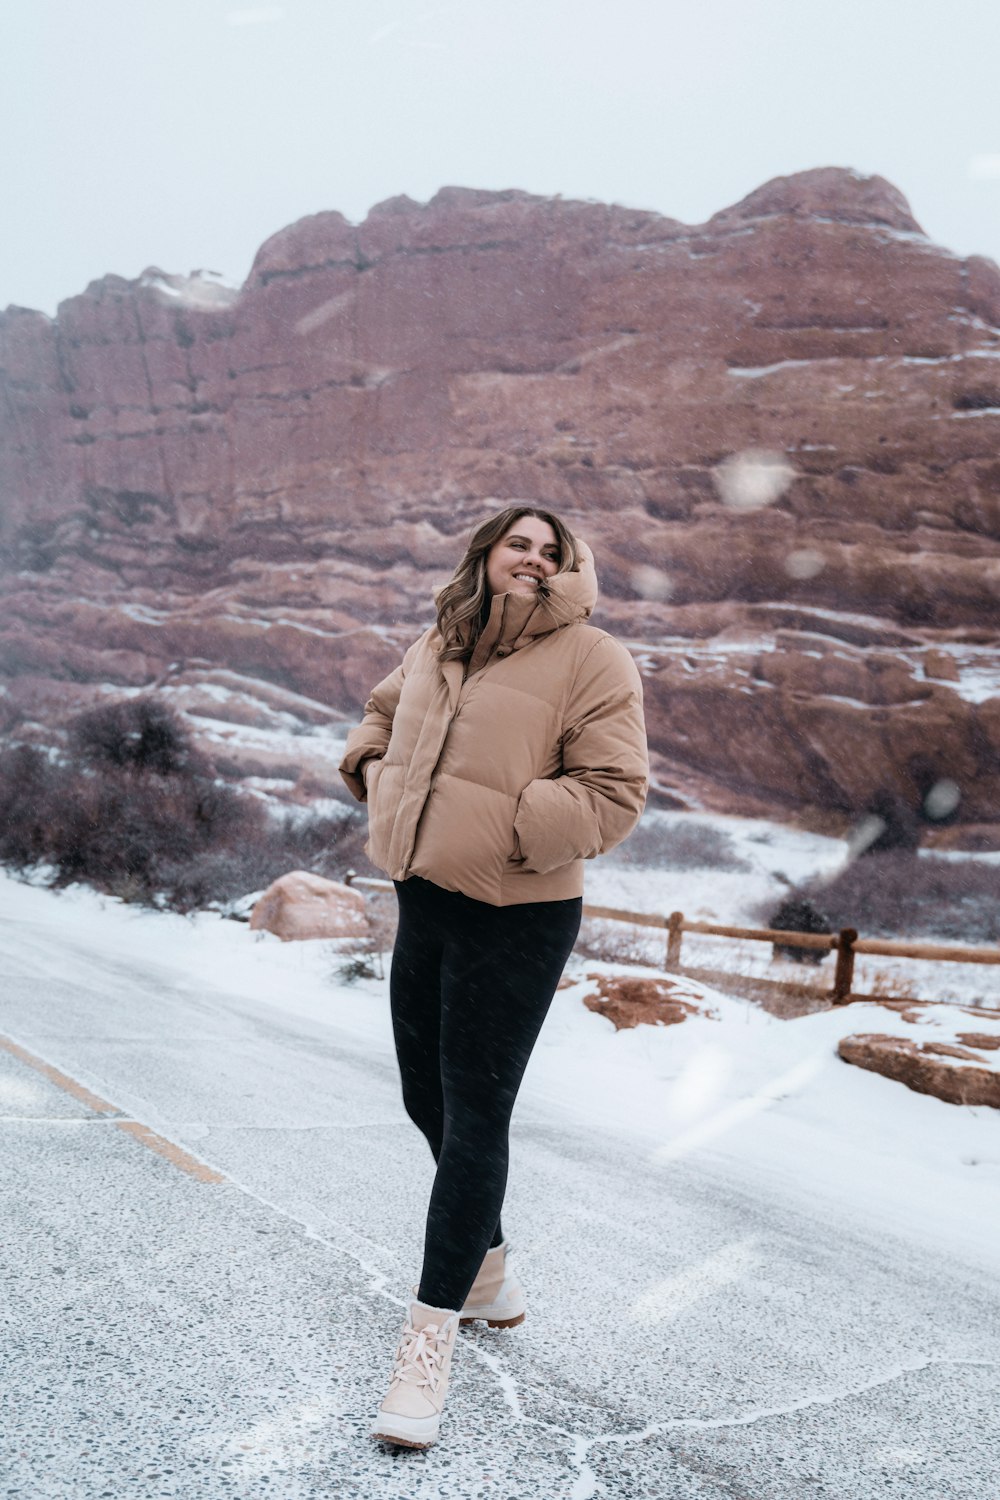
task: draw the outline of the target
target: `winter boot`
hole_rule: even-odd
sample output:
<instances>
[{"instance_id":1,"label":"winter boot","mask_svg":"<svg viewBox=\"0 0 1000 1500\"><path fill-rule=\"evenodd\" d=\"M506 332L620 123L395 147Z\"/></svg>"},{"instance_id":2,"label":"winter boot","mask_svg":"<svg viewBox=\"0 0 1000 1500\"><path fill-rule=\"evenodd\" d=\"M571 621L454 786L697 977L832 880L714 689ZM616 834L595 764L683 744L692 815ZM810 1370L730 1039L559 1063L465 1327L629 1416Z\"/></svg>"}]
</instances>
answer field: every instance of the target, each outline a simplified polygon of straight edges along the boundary
<instances>
[{"instance_id":1,"label":"winter boot","mask_svg":"<svg viewBox=\"0 0 1000 1500\"><path fill-rule=\"evenodd\" d=\"M509 1328L521 1323L525 1320L526 1304L524 1293L516 1275L507 1265L507 1256L510 1249L509 1243L505 1238L500 1245L489 1249L465 1303L460 1311L461 1323L485 1319L492 1328Z\"/></svg>"},{"instance_id":2,"label":"winter boot","mask_svg":"<svg viewBox=\"0 0 1000 1500\"><path fill-rule=\"evenodd\" d=\"M452 1357L459 1326L458 1311L432 1307L415 1300L411 1303L397 1350L389 1391L382 1403L371 1430L374 1438L406 1447L426 1448L436 1440L448 1382Z\"/></svg>"}]
</instances>

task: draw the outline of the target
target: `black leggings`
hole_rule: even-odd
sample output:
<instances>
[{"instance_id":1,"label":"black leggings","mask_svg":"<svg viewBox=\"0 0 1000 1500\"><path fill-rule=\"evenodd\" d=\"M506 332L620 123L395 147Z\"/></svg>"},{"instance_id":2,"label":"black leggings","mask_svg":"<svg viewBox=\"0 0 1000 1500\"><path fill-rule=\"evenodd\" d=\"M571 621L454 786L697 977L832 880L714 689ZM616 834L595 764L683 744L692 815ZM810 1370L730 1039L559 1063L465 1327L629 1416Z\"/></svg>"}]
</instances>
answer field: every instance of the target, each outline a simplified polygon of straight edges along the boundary
<instances>
[{"instance_id":1,"label":"black leggings","mask_svg":"<svg viewBox=\"0 0 1000 1500\"><path fill-rule=\"evenodd\" d=\"M391 970L391 1013L405 1109L428 1141L437 1165L428 1212L419 1300L433 1306L458 1310L464 1303L488 1247L502 1243L500 1216L507 1181L509 1123L521 1080L581 923L581 898L495 908L417 877L396 883L400 917Z\"/></svg>"}]
</instances>

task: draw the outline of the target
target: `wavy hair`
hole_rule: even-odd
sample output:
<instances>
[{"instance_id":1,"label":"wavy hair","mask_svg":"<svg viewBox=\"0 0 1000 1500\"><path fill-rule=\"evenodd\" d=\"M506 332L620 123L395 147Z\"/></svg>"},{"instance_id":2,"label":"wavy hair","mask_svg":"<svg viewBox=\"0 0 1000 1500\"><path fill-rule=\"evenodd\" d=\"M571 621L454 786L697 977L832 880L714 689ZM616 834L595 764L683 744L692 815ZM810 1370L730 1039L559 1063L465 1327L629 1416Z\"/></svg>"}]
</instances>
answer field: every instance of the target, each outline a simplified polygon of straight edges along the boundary
<instances>
[{"instance_id":1,"label":"wavy hair","mask_svg":"<svg viewBox=\"0 0 1000 1500\"><path fill-rule=\"evenodd\" d=\"M509 507L480 524L472 534L467 549L452 578L437 595L437 623L442 642L438 654L441 661L467 658L471 655L489 615L490 593L487 581L487 557L494 544L505 536L516 521L524 516L536 517L550 525L556 536L559 549L559 572L578 571L579 556L574 536L564 522L551 512L527 505Z\"/></svg>"}]
</instances>

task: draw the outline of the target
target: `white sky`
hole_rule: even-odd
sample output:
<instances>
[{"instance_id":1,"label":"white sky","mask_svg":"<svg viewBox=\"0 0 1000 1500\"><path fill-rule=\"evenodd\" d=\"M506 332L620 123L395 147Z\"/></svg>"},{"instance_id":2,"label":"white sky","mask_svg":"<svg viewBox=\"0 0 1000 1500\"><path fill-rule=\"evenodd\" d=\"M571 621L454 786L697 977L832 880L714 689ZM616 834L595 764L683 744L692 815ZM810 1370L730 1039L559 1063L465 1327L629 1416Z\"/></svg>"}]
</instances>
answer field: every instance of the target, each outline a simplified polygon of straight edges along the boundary
<instances>
[{"instance_id":1,"label":"white sky","mask_svg":"<svg viewBox=\"0 0 1000 1500\"><path fill-rule=\"evenodd\" d=\"M261 241L299 216L334 207L357 221L379 200L404 192L423 202L445 183L597 198L699 222L775 175L831 164L883 174L903 190L927 233L957 251L1000 257L1000 0L604 0L7 0L0 22L0 167L6 220L0 242L0 302L53 309L106 271L133 277L151 263L176 273L203 266L240 283Z\"/></svg>"}]
</instances>

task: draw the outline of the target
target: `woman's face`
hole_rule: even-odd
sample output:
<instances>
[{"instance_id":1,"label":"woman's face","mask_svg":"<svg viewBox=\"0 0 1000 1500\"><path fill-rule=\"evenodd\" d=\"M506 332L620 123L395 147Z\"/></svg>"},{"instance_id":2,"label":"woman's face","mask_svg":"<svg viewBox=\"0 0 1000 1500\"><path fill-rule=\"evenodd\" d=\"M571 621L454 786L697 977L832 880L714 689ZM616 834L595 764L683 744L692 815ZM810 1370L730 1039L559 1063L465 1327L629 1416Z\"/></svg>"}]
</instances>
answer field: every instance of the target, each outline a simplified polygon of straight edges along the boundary
<instances>
[{"instance_id":1,"label":"woman's face","mask_svg":"<svg viewBox=\"0 0 1000 1500\"><path fill-rule=\"evenodd\" d=\"M537 593L541 581L550 577L558 571L560 558L559 543L552 526L538 517L523 515L516 520L505 535L494 544L487 555L487 582L490 594L514 593L524 595Z\"/></svg>"}]
</instances>

